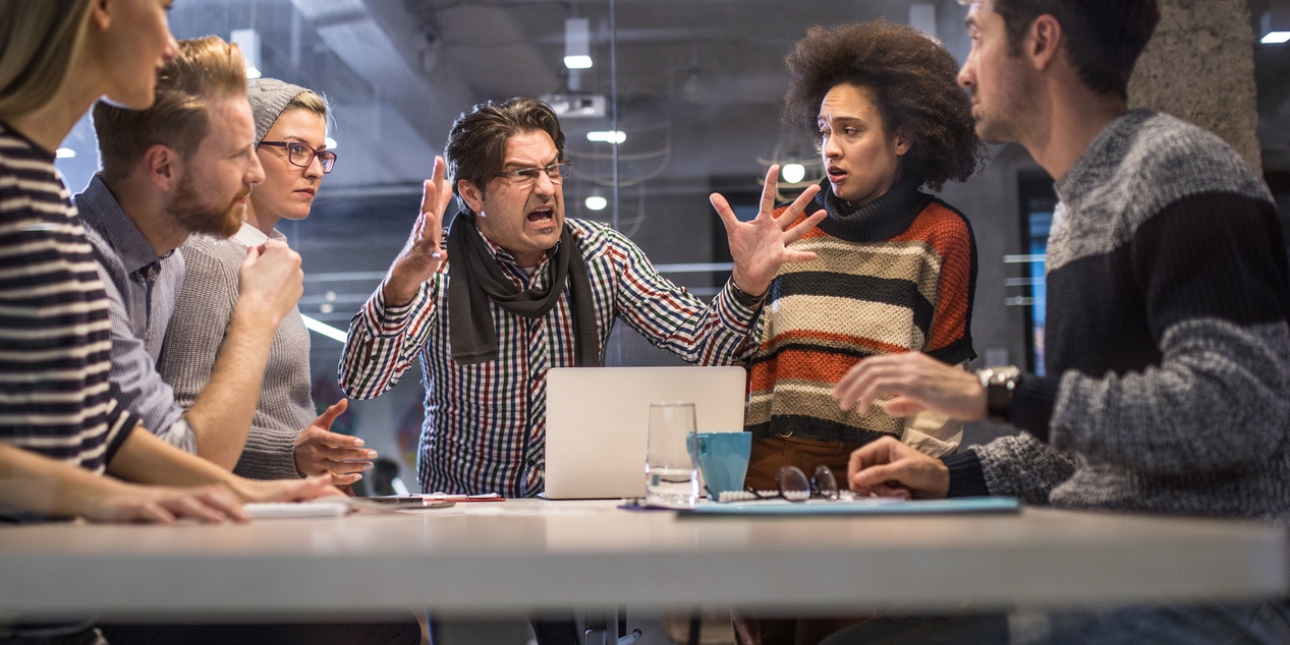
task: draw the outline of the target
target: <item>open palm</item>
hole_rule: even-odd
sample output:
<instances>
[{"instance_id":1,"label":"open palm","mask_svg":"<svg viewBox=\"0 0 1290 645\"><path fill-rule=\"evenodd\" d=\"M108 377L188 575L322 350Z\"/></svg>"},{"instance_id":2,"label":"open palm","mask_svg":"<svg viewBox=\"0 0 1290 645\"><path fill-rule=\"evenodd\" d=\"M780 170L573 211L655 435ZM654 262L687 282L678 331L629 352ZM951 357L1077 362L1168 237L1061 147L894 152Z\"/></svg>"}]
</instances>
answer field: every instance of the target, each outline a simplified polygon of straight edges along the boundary
<instances>
[{"instance_id":1,"label":"open palm","mask_svg":"<svg viewBox=\"0 0 1290 645\"><path fill-rule=\"evenodd\" d=\"M820 209L798 225L787 228L798 219L820 190L818 186L808 187L778 218L773 214L775 209L776 181L779 171L779 165L772 165L767 174L758 215L748 223L739 221L725 198L716 192L711 195L710 200L724 224L734 265L733 279L740 289L750 294L757 295L765 293L780 267L785 263L811 261L817 257L813 252L792 250L787 248L826 217L827 213Z\"/></svg>"}]
</instances>

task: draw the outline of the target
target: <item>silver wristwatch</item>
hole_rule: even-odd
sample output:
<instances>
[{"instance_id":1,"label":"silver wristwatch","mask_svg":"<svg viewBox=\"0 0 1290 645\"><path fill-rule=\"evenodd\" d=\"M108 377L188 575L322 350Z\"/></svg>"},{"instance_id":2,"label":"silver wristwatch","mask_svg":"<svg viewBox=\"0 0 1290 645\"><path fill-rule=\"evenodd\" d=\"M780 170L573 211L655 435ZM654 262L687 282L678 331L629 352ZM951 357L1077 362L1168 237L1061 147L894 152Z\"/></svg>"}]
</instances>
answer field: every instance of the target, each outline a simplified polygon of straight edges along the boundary
<instances>
[{"instance_id":1,"label":"silver wristwatch","mask_svg":"<svg viewBox=\"0 0 1290 645\"><path fill-rule=\"evenodd\" d=\"M976 372L982 386L986 389L987 397L987 420L998 423L1007 423L1009 409L1014 392L1022 376L1021 370L1015 366L1002 366L985 368Z\"/></svg>"}]
</instances>

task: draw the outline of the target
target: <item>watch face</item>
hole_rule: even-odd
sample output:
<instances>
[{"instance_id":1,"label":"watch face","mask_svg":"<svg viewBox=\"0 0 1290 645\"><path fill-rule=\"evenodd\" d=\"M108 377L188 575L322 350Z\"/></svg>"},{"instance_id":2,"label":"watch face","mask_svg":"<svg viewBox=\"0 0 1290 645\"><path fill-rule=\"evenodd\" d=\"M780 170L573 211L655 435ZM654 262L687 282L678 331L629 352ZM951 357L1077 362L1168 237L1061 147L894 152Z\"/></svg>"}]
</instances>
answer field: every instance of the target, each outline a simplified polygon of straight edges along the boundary
<instances>
[{"instance_id":1,"label":"watch face","mask_svg":"<svg viewBox=\"0 0 1290 645\"><path fill-rule=\"evenodd\" d=\"M1021 374L1020 370L1014 366L989 369L989 381L986 387L987 393L987 418L992 421L1000 423L1006 423L1014 388Z\"/></svg>"}]
</instances>

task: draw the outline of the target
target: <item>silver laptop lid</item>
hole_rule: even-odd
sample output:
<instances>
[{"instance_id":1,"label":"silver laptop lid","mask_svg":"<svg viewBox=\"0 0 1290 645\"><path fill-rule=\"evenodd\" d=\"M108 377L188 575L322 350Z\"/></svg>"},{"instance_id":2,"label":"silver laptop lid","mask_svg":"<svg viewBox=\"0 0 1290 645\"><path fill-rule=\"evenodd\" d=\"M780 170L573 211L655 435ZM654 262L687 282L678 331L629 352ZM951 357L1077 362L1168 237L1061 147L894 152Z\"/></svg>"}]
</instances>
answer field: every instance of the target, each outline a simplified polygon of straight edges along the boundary
<instances>
[{"instance_id":1,"label":"silver laptop lid","mask_svg":"<svg viewBox=\"0 0 1290 645\"><path fill-rule=\"evenodd\" d=\"M662 402L691 402L696 404L696 427L699 432L742 432L747 375L743 367L626 367L622 368L554 368L548 371L546 393L546 443L545 496L552 499L644 497L645 490L644 469L650 404Z\"/></svg>"}]
</instances>

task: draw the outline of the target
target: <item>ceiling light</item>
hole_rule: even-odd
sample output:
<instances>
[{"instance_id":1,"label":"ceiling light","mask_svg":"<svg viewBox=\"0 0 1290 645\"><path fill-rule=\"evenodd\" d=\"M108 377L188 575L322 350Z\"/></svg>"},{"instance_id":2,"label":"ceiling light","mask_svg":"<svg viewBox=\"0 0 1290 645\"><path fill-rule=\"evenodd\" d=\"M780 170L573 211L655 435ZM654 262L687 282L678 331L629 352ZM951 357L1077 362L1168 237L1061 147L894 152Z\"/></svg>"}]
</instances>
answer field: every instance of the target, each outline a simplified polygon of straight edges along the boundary
<instances>
[{"instance_id":1,"label":"ceiling light","mask_svg":"<svg viewBox=\"0 0 1290 645\"><path fill-rule=\"evenodd\" d=\"M1260 42L1263 44L1282 44L1290 41L1290 31L1270 31L1263 36Z\"/></svg>"},{"instance_id":2,"label":"ceiling light","mask_svg":"<svg viewBox=\"0 0 1290 645\"><path fill-rule=\"evenodd\" d=\"M584 204L588 210L599 211L603 210L608 206L608 202L606 198L596 193L585 198Z\"/></svg>"},{"instance_id":3,"label":"ceiling light","mask_svg":"<svg viewBox=\"0 0 1290 645\"><path fill-rule=\"evenodd\" d=\"M803 180L806 171L803 165L798 163L791 163L784 165L781 169L781 175L786 182L791 183L797 183Z\"/></svg>"},{"instance_id":4,"label":"ceiling light","mask_svg":"<svg viewBox=\"0 0 1290 645\"><path fill-rule=\"evenodd\" d=\"M616 144L620 144L624 142L626 138L625 132L620 131L592 131L587 133L587 140L594 142L603 142Z\"/></svg>"},{"instance_id":5,"label":"ceiling light","mask_svg":"<svg viewBox=\"0 0 1290 645\"><path fill-rule=\"evenodd\" d=\"M245 61L247 79L261 78L261 43L259 33L254 29L236 29L231 32L230 42L238 46Z\"/></svg>"},{"instance_id":6,"label":"ceiling light","mask_svg":"<svg viewBox=\"0 0 1290 645\"><path fill-rule=\"evenodd\" d=\"M593 64L590 54L590 43L589 20L585 18L568 18L565 22L565 52L564 63L568 69L582 69L591 68Z\"/></svg>"},{"instance_id":7,"label":"ceiling light","mask_svg":"<svg viewBox=\"0 0 1290 645\"><path fill-rule=\"evenodd\" d=\"M338 146L337 141L330 137L326 137L324 141L325 145L328 150L335 150Z\"/></svg>"},{"instance_id":8,"label":"ceiling light","mask_svg":"<svg viewBox=\"0 0 1290 645\"><path fill-rule=\"evenodd\" d=\"M73 149L64 147L56 149L56 158L76 158L76 151Z\"/></svg>"},{"instance_id":9,"label":"ceiling light","mask_svg":"<svg viewBox=\"0 0 1290 645\"><path fill-rule=\"evenodd\" d=\"M318 320L312 317L302 314L301 316L306 328L325 337L344 344L347 340L347 336L346 332Z\"/></svg>"}]
</instances>

